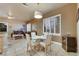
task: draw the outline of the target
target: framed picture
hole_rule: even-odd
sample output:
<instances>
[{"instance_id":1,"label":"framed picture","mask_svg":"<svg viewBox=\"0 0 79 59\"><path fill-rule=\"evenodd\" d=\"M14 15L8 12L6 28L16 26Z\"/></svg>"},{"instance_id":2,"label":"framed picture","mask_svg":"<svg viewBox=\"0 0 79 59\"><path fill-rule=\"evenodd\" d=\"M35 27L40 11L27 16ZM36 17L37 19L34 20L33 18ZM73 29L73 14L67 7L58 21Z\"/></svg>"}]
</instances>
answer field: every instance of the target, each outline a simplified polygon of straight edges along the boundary
<instances>
[{"instance_id":1,"label":"framed picture","mask_svg":"<svg viewBox=\"0 0 79 59\"><path fill-rule=\"evenodd\" d=\"M3 22L0 22L0 32L7 32L7 24Z\"/></svg>"}]
</instances>

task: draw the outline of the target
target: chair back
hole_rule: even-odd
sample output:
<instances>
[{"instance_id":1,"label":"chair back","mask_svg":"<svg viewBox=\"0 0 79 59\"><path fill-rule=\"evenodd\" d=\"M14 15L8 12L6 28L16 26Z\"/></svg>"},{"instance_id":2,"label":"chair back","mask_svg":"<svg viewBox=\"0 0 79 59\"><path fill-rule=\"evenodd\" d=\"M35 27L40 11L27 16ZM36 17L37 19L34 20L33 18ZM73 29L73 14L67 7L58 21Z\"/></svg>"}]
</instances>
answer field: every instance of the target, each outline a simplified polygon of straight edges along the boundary
<instances>
[{"instance_id":1,"label":"chair back","mask_svg":"<svg viewBox=\"0 0 79 59\"><path fill-rule=\"evenodd\" d=\"M46 45L50 45L51 44L51 40L52 36L51 35L47 35L46 44Z\"/></svg>"},{"instance_id":2,"label":"chair back","mask_svg":"<svg viewBox=\"0 0 79 59\"><path fill-rule=\"evenodd\" d=\"M28 44L30 42L31 38L29 34L26 34L26 39Z\"/></svg>"}]
</instances>

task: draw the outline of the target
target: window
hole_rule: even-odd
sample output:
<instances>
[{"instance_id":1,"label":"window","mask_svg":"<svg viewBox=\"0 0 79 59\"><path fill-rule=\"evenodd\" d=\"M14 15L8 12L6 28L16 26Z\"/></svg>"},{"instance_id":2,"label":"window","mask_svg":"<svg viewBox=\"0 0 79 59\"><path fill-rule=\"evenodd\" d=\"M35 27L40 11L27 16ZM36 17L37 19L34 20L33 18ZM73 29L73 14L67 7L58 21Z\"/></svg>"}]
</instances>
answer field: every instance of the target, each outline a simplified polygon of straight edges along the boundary
<instances>
[{"instance_id":1,"label":"window","mask_svg":"<svg viewBox=\"0 0 79 59\"><path fill-rule=\"evenodd\" d=\"M59 17L56 17L55 21L55 25L56 31L55 29L56 33L60 33L60 22Z\"/></svg>"},{"instance_id":2,"label":"window","mask_svg":"<svg viewBox=\"0 0 79 59\"><path fill-rule=\"evenodd\" d=\"M43 28L44 32L43 30L44 33L48 32L49 34L50 30L50 21L49 20L51 19L47 18L43 20Z\"/></svg>"},{"instance_id":3,"label":"window","mask_svg":"<svg viewBox=\"0 0 79 59\"><path fill-rule=\"evenodd\" d=\"M27 24L27 32L31 32L31 24L29 24L31 23Z\"/></svg>"},{"instance_id":4,"label":"window","mask_svg":"<svg viewBox=\"0 0 79 59\"><path fill-rule=\"evenodd\" d=\"M54 30L54 20L50 20L50 27L51 33L52 33L56 32ZM53 17L52 19L54 19Z\"/></svg>"},{"instance_id":5,"label":"window","mask_svg":"<svg viewBox=\"0 0 79 59\"><path fill-rule=\"evenodd\" d=\"M46 18L43 20L43 32L46 33L52 34L55 35L60 35L61 33L61 15L60 14L58 15Z\"/></svg>"}]
</instances>

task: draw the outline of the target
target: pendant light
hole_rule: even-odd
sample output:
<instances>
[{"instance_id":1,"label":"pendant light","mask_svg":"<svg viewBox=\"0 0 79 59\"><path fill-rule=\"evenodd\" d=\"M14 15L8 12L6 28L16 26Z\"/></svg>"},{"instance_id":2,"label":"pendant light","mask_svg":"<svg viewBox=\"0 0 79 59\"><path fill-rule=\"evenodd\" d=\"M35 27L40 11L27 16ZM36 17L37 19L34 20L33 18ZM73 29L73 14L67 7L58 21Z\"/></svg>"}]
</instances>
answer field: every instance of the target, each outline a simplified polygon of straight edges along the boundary
<instances>
[{"instance_id":1,"label":"pendant light","mask_svg":"<svg viewBox=\"0 0 79 59\"><path fill-rule=\"evenodd\" d=\"M39 11L35 11L34 14L34 18L39 19L41 19L43 17L41 12Z\"/></svg>"},{"instance_id":2,"label":"pendant light","mask_svg":"<svg viewBox=\"0 0 79 59\"><path fill-rule=\"evenodd\" d=\"M34 18L39 19L43 18L42 12L38 9L40 8L37 9L39 10L34 11ZM22 3L23 5L28 6L30 5L26 3ZM39 7L39 4L40 3L36 3L37 7Z\"/></svg>"},{"instance_id":3,"label":"pendant light","mask_svg":"<svg viewBox=\"0 0 79 59\"><path fill-rule=\"evenodd\" d=\"M38 11L37 9L34 13L34 18L39 19L43 18L42 12L39 10L39 8L38 9ZM38 4L37 2L37 6L38 8L39 6L39 2Z\"/></svg>"}]
</instances>

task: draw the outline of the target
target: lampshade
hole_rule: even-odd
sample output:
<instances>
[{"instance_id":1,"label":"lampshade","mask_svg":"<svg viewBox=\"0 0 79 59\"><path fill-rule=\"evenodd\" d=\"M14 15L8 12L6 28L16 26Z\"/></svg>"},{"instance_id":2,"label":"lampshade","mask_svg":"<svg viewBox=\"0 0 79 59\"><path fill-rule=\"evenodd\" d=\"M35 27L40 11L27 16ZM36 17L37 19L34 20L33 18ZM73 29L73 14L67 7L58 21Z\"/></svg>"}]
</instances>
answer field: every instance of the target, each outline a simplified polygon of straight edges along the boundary
<instances>
[{"instance_id":1,"label":"lampshade","mask_svg":"<svg viewBox=\"0 0 79 59\"><path fill-rule=\"evenodd\" d=\"M43 17L41 12L39 11L35 11L34 16L34 18L41 19Z\"/></svg>"}]
</instances>

